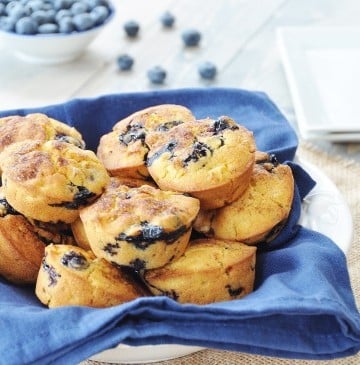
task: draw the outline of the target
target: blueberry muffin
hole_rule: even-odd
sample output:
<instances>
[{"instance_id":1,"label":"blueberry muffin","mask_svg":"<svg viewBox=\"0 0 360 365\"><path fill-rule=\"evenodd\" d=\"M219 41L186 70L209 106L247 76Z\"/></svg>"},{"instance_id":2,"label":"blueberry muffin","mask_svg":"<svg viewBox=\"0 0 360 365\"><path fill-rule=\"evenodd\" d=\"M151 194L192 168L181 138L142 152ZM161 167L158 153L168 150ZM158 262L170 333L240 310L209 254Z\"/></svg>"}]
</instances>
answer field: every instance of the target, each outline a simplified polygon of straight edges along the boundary
<instances>
[{"instance_id":1,"label":"blueberry muffin","mask_svg":"<svg viewBox=\"0 0 360 365\"><path fill-rule=\"evenodd\" d=\"M261 242L271 242L281 230L289 215L293 199L294 183L292 172L290 167L279 163L274 155L257 152L255 164L249 187L240 198L228 205L219 209L212 211L202 211L200 212L194 225L194 229L207 235L207 236L239 241L249 244L255 244Z\"/></svg>"},{"instance_id":2,"label":"blueberry muffin","mask_svg":"<svg viewBox=\"0 0 360 365\"><path fill-rule=\"evenodd\" d=\"M202 209L215 209L236 200L248 186L254 163L255 155L255 141L252 133L228 117L222 116L216 120L206 119L181 124L173 128L166 133L154 132L147 134L145 141L150 150L146 162L150 175L161 189L182 192L186 192L200 200Z\"/></svg>"},{"instance_id":3,"label":"blueberry muffin","mask_svg":"<svg viewBox=\"0 0 360 365\"><path fill-rule=\"evenodd\" d=\"M206 304L222 301L237 299L241 298L253 291L255 275L256 247L248 246L241 243L215 239L198 239L191 241L183 256L163 267L145 271L143 278L150 291L155 295L165 295L181 303Z\"/></svg>"},{"instance_id":4,"label":"blueberry muffin","mask_svg":"<svg viewBox=\"0 0 360 365\"><path fill-rule=\"evenodd\" d=\"M113 131L101 137L97 152L97 155L111 175L116 176L121 176L144 179L147 179L149 175L145 162L148 151L148 147L145 143L145 135L150 131L156 130L164 132L179 124L190 121L195 119L190 110L180 105L166 104L162 104L144 109L137 112L120 121L114 125Z\"/></svg>"},{"instance_id":5,"label":"blueberry muffin","mask_svg":"<svg viewBox=\"0 0 360 365\"><path fill-rule=\"evenodd\" d=\"M115 177L111 177L108 185L106 186L105 191L109 191L113 189L117 189L121 185L125 185L132 188L139 187L142 185L147 185L155 187L155 185L151 182L138 179L129 178ZM71 228L76 241L77 245L87 250L91 250L91 247L85 231L83 224L79 216L71 225Z\"/></svg>"},{"instance_id":6,"label":"blueberry muffin","mask_svg":"<svg viewBox=\"0 0 360 365\"><path fill-rule=\"evenodd\" d=\"M4 277L12 283L21 284L28 284L35 283L43 255L44 255L45 245L35 232L31 223L27 219L12 208L8 203L0 190L0 275Z\"/></svg>"},{"instance_id":7,"label":"blueberry muffin","mask_svg":"<svg viewBox=\"0 0 360 365\"><path fill-rule=\"evenodd\" d=\"M125 185L121 185L116 189L109 189L93 204L80 210L80 217L84 225L85 231L90 243L91 248L97 257L101 257L119 265L129 266L137 270L159 267L181 256L187 247L192 229L192 224L199 210L199 200L182 194L158 189L147 185L143 185L137 188L131 188Z\"/></svg>"},{"instance_id":8,"label":"blueberry muffin","mask_svg":"<svg viewBox=\"0 0 360 365\"><path fill-rule=\"evenodd\" d=\"M48 140L58 140L70 143L80 148L85 148L85 144L80 133L74 128L66 124L49 117L41 113L36 113L23 116L16 115L0 118L0 153L6 147L14 143L26 140L38 140L44 142Z\"/></svg>"},{"instance_id":9,"label":"blueberry muffin","mask_svg":"<svg viewBox=\"0 0 360 365\"><path fill-rule=\"evenodd\" d=\"M103 259L95 257L91 251L87 251L76 246L68 245L48 245L45 250L45 254L41 264L36 284L35 293L41 302L51 308L63 306L76 305L95 307L105 307L114 306L137 298L145 295L145 292L120 269L114 266Z\"/></svg>"},{"instance_id":10,"label":"blueberry muffin","mask_svg":"<svg viewBox=\"0 0 360 365\"><path fill-rule=\"evenodd\" d=\"M59 222L70 223L76 220L79 214L79 207L86 205L93 201L97 196L101 195L109 179L108 173L92 151L84 150L65 142L51 140L43 143L39 141L27 141L15 143L4 150L0 162L0 166L3 173L2 177L5 195L10 204L18 211L27 217L38 221L55 223Z\"/></svg>"}]
</instances>

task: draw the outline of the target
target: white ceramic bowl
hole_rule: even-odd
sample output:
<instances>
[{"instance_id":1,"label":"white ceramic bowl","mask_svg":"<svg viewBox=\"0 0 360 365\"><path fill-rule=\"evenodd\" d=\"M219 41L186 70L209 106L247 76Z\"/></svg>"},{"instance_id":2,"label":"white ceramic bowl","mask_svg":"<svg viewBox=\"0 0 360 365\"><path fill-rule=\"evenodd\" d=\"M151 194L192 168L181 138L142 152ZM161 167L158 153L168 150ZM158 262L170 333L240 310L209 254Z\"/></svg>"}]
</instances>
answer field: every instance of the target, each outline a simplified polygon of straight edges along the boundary
<instances>
[{"instance_id":1,"label":"white ceramic bowl","mask_svg":"<svg viewBox=\"0 0 360 365\"><path fill-rule=\"evenodd\" d=\"M85 51L88 46L108 24L114 18L115 8L111 4L111 13L104 23L86 31L76 32L68 34L63 34L59 33L51 34L21 35L12 32L8 32L0 30L0 40L2 44L16 54L20 58L26 61L41 64L57 64L71 61L79 57Z\"/></svg>"}]
</instances>

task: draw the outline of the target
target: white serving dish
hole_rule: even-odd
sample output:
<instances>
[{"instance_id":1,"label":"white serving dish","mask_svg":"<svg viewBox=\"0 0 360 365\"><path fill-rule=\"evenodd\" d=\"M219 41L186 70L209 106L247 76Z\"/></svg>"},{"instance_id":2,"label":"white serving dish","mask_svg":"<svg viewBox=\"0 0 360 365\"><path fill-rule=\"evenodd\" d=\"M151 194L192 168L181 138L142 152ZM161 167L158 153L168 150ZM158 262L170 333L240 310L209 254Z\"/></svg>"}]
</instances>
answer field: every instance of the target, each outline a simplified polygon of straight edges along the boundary
<instances>
[{"instance_id":1,"label":"white serving dish","mask_svg":"<svg viewBox=\"0 0 360 365\"><path fill-rule=\"evenodd\" d=\"M358 66L360 62L360 27L310 27L285 27L279 28L277 33L280 52L294 105L300 133L304 139L323 139L333 141L360 141L360 121L357 110L360 91L360 70Z\"/></svg>"}]
</instances>

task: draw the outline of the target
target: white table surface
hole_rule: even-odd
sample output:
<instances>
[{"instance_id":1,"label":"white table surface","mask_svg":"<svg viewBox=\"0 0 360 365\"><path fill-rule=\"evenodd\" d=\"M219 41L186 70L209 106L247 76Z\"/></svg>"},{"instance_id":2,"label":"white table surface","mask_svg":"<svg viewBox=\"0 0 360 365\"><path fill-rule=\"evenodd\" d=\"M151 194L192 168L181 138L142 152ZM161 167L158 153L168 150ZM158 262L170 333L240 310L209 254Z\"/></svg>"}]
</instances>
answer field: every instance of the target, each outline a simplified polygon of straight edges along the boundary
<instances>
[{"instance_id":1,"label":"white table surface","mask_svg":"<svg viewBox=\"0 0 360 365\"><path fill-rule=\"evenodd\" d=\"M189 87L231 87L265 91L296 128L296 118L276 39L276 31L279 26L360 26L360 0L354 0L196 0L113 0L118 10L115 18L79 59L70 63L49 66L27 63L19 59L0 42L0 109L4 110L33 106L41 106L62 102L79 97L93 97L110 93ZM360 161L360 143L332 143L318 140L315 144L331 153ZM202 81L197 72L198 63L209 60L218 66L218 75L214 81ZM197 28L202 34L202 39L199 47L185 48L181 40L181 32L187 28ZM162 65L168 72L164 85L151 85L146 76L146 71L153 65ZM126 52L135 58L134 68L129 72L119 72L116 62L117 56ZM124 22L131 19L138 21L141 28L138 37L134 39L127 38L123 29ZM176 18L175 25L172 29L165 30L161 27L159 16L166 10L171 11Z\"/></svg>"}]
</instances>

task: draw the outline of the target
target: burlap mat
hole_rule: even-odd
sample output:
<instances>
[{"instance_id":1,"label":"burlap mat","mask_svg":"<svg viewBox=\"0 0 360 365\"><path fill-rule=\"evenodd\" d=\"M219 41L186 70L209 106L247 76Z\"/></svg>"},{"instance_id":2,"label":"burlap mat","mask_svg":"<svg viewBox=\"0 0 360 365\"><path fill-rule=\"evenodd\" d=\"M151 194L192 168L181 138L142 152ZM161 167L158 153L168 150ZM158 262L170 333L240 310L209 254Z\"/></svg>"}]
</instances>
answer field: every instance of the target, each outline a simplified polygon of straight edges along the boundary
<instances>
[{"instance_id":1,"label":"burlap mat","mask_svg":"<svg viewBox=\"0 0 360 365\"><path fill-rule=\"evenodd\" d=\"M349 205L352 213L354 225L354 237L352 246L347 255L348 265L352 286L357 303L359 308L360 300L360 191L359 187L360 169L360 164L353 161L345 160L339 157L331 156L310 144L306 143L299 146L298 153L300 157L317 166L334 182L342 193ZM151 364L168 365L230 365L234 364L249 365L313 365L317 364L322 365L360 365L360 353L354 356L335 360L313 361L282 359L251 355L234 352L209 350L205 350L177 359L153 363ZM90 361L85 361L80 365L106 365L105 363Z\"/></svg>"}]
</instances>

